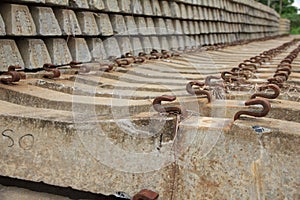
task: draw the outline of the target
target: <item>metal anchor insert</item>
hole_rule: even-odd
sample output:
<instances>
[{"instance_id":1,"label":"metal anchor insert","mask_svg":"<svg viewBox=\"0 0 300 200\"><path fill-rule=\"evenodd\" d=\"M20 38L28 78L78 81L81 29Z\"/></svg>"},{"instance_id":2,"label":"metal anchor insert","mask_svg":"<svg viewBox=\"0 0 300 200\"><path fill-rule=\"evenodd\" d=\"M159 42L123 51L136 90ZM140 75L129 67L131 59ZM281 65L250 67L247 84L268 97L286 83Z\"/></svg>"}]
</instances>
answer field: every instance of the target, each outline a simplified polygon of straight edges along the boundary
<instances>
[{"instance_id":1,"label":"metal anchor insert","mask_svg":"<svg viewBox=\"0 0 300 200\"><path fill-rule=\"evenodd\" d=\"M176 97L174 96L170 96L164 95L159 97L158 97L154 99L153 103L153 107L157 112L162 113L166 112L167 113L171 113L182 114L182 110L178 107L165 107L161 105L162 100L163 101L166 101L171 102L176 100Z\"/></svg>"},{"instance_id":2,"label":"metal anchor insert","mask_svg":"<svg viewBox=\"0 0 300 200\"><path fill-rule=\"evenodd\" d=\"M269 112L271 108L271 106L270 102L266 99L260 98L256 98L258 99L252 99L246 102L245 101L245 106L256 105L262 105L263 107L264 108L260 111L240 111L236 113L234 117L234 121L240 118L241 115L247 115L255 117L262 117L266 116Z\"/></svg>"},{"instance_id":3,"label":"metal anchor insert","mask_svg":"<svg viewBox=\"0 0 300 200\"><path fill-rule=\"evenodd\" d=\"M251 96L251 99L255 99L257 97L261 97L269 99L276 99L280 94L280 89L277 85L273 84L269 84L264 86L259 87L259 91L262 91L268 89L272 89L274 92L274 94L260 93L256 93Z\"/></svg>"},{"instance_id":4,"label":"metal anchor insert","mask_svg":"<svg viewBox=\"0 0 300 200\"><path fill-rule=\"evenodd\" d=\"M209 104L212 100L212 96L210 92L202 89L198 88L198 90L194 90L193 87L193 86L197 86L202 87L206 84L196 81L191 81L193 82L190 82L186 85L186 89L188 93L194 95L196 94L197 96L200 95L205 95L207 97L208 101Z\"/></svg>"},{"instance_id":5,"label":"metal anchor insert","mask_svg":"<svg viewBox=\"0 0 300 200\"><path fill-rule=\"evenodd\" d=\"M144 189L142 190L137 194L134 196L132 200L157 200L159 196L159 194L150 190Z\"/></svg>"}]
</instances>

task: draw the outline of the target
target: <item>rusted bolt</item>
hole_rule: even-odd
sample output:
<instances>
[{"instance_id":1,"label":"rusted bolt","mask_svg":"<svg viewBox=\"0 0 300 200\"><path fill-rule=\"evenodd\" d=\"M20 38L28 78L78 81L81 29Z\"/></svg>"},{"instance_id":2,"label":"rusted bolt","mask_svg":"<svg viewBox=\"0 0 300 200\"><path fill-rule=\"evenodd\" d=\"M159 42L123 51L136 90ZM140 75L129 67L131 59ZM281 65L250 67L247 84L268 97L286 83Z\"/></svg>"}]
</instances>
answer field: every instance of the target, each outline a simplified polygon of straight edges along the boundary
<instances>
[{"instance_id":1,"label":"rusted bolt","mask_svg":"<svg viewBox=\"0 0 300 200\"><path fill-rule=\"evenodd\" d=\"M286 64L284 63L291 64L292 62L292 60L290 59L283 59L281 62L281 64Z\"/></svg>"},{"instance_id":2,"label":"rusted bolt","mask_svg":"<svg viewBox=\"0 0 300 200\"><path fill-rule=\"evenodd\" d=\"M281 67L277 69L275 73L278 74L276 73L282 72L286 72L289 76L291 73L291 69L287 67Z\"/></svg>"},{"instance_id":3,"label":"rusted bolt","mask_svg":"<svg viewBox=\"0 0 300 200\"><path fill-rule=\"evenodd\" d=\"M59 78L61 74L59 70L56 68L44 68L45 71L51 72L53 73L47 74L46 74L42 77L51 79L55 78Z\"/></svg>"},{"instance_id":4,"label":"rusted bolt","mask_svg":"<svg viewBox=\"0 0 300 200\"><path fill-rule=\"evenodd\" d=\"M258 99L252 99L246 102L245 101L245 106L256 105L262 105L263 107L264 108L260 111L240 111L235 114L234 119L235 120L239 119L241 115L247 115L255 117L265 117L269 112L271 108L270 102L266 99L260 98L256 98Z\"/></svg>"},{"instance_id":5,"label":"rusted bolt","mask_svg":"<svg viewBox=\"0 0 300 200\"><path fill-rule=\"evenodd\" d=\"M283 77L284 79L283 78L284 81L288 80L289 75L285 72L279 72L275 73L274 77Z\"/></svg>"},{"instance_id":6,"label":"rusted bolt","mask_svg":"<svg viewBox=\"0 0 300 200\"><path fill-rule=\"evenodd\" d=\"M274 92L274 94L258 93L253 94L251 97L251 99L255 99L257 97L261 97L269 99L276 99L280 94L280 89L277 85L273 84L269 84L264 86L259 87L259 91L262 91L268 89L272 89Z\"/></svg>"},{"instance_id":7,"label":"rusted bolt","mask_svg":"<svg viewBox=\"0 0 300 200\"><path fill-rule=\"evenodd\" d=\"M8 71L16 71L16 69L21 69L21 66L17 65L15 66L11 65L8 67Z\"/></svg>"},{"instance_id":8,"label":"rusted bolt","mask_svg":"<svg viewBox=\"0 0 300 200\"><path fill-rule=\"evenodd\" d=\"M292 68L291 64L283 63L285 64L280 64L276 67L281 68L282 67L286 68L286 67L290 69L292 69Z\"/></svg>"},{"instance_id":9,"label":"rusted bolt","mask_svg":"<svg viewBox=\"0 0 300 200\"><path fill-rule=\"evenodd\" d=\"M283 79L282 77L272 77L274 78L269 78L268 81L269 84L274 84L280 87L284 86L283 85L284 80Z\"/></svg>"},{"instance_id":10,"label":"rusted bolt","mask_svg":"<svg viewBox=\"0 0 300 200\"><path fill-rule=\"evenodd\" d=\"M69 64L71 67L77 65L84 64L81 62L75 61L71 61Z\"/></svg>"},{"instance_id":11,"label":"rusted bolt","mask_svg":"<svg viewBox=\"0 0 300 200\"><path fill-rule=\"evenodd\" d=\"M157 200L159 196L159 194L150 190L144 189L142 190L137 194L133 197L133 200Z\"/></svg>"},{"instance_id":12,"label":"rusted bolt","mask_svg":"<svg viewBox=\"0 0 300 200\"><path fill-rule=\"evenodd\" d=\"M240 63L238 67L241 68L253 68L253 71L256 71L257 70L257 66L254 64L250 64Z\"/></svg>"},{"instance_id":13,"label":"rusted bolt","mask_svg":"<svg viewBox=\"0 0 300 200\"><path fill-rule=\"evenodd\" d=\"M118 66L124 66L129 65L133 62L131 58L118 58L120 59L116 59L115 61Z\"/></svg>"},{"instance_id":14,"label":"rusted bolt","mask_svg":"<svg viewBox=\"0 0 300 200\"><path fill-rule=\"evenodd\" d=\"M160 53L155 49L153 49L150 53L151 57L152 55L151 59L159 59L163 57L162 53Z\"/></svg>"},{"instance_id":15,"label":"rusted bolt","mask_svg":"<svg viewBox=\"0 0 300 200\"><path fill-rule=\"evenodd\" d=\"M16 69L21 69L22 67L18 65L14 66L12 65L8 67L8 71L16 71ZM18 71L19 74L21 79L26 79L26 75L25 72L21 71Z\"/></svg>"},{"instance_id":16,"label":"rusted bolt","mask_svg":"<svg viewBox=\"0 0 300 200\"><path fill-rule=\"evenodd\" d=\"M5 84L13 84L11 83L20 81L21 78L19 73L15 71L9 71L2 74L5 75L12 76L9 78L1 78L0 81Z\"/></svg>"},{"instance_id":17,"label":"rusted bolt","mask_svg":"<svg viewBox=\"0 0 300 200\"><path fill-rule=\"evenodd\" d=\"M172 54L165 50L161 50L161 51L163 58L165 58L166 59L171 57L172 55Z\"/></svg>"},{"instance_id":18,"label":"rusted bolt","mask_svg":"<svg viewBox=\"0 0 300 200\"><path fill-rule=\"evenodd\" d=\"M196 94L197 96L200 95L205 95L207 97L208 101L208 103L210 103L212 99L212 96L210 92L199 88L198 90L194 90L193 87L193 86L197 86L202 87L206 84L196 81L191 81L193 82L190 82L186 85L186 89L189 94L194 95Z\"/></svg>"},{"instance_id":19,"label":"rusted bolt","mask_svg":"<svg viewBox=\"0 0 300 200\"><path fill-rule=\"evenodd\" d=\"M170 96L165 95L158 97L154 99L153 103L153 107L157 112L162 113L164 112L169 113L174 113L181 114L182 112L180 108L176 107L165 107L161 105L162 100L163 101L166 101L171 102L176 100L176 97L174 96Z\"/></svg>"}]
</instances>

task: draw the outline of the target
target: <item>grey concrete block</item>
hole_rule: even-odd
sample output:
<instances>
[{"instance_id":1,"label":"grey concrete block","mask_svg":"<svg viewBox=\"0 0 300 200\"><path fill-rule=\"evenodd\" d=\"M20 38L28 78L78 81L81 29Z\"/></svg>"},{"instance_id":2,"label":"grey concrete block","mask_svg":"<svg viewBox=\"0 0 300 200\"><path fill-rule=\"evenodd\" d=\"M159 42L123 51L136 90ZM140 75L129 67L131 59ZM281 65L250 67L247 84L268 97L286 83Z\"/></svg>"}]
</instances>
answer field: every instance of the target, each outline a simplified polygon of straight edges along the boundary
<instances>
[{"instance_id":1,"label":"grey concrete block","mask_svg":"<svg viewBox=\"0 0 300 200\"><path fill-rule=\"evenodd\" d=\"M76 15L73 10L65 9L55 9L54 12L59 24L63 35L81 35L82 33Z\"/></svg>"},{"instance_id":2,"label":"grey concrete block","mask_svg":"<svg viewBox=\"0 0 300 200\"><path fill-rule=\"evenodd\" d=\"M151 41L149 37L143 37L141 40L144 52L146 53L150 53L151 52L153 47L152 46Z\"/></svg>"},{"instance_id":3,"label":"grey concrete block","mask_svg":"<svg viewBox=\"0 0 300 200\"><path fill-rule=\"evenodd\" d=\"M171 48L178 49L179 47L177 36L171 36L169 44L170 48L171 50Z\"/></svg>"},{"instance_id":4,"label":"grey concrete block","mask_svg":"<svg viewBox=\"0 0 300 200\"><path fill-rule=\"evenodd\" d=\"M104 44L100 38L87 38L86 41L90 52L92 57L92 61L94 61L98 62L107 58L106 51L104 47Z\"/></svg>"},{"instance_id":5,"label":"grey concrete block","mask_svg":"<svg viewBox=\"0 0 300 200\"><path fill-rule=\"evenodd\" d=\"M110 15L110 18L113 29L115 34L122 35L126 35L127 33L127 29L125 21L123 15Z\"/></svg>"},{"instance_id":6,"label":"grey concrete block","mask_svg":"<svg viewBox=\"0 0 300 200\"><path fill-rule=\"evenodd\" d=\"M152 5L153 15L160 16L162 15L161 10L159 3L159 1L157 0L152 0L151 3L152 1Z\"/></svg>"},{"instance_id":7,"label":"grey concrete block","mask_svg":"<svg viewBox=\"0 0 300 200\"><path fill-rule=\"evenodd\" d=\"M51 59L46 46L42 39L23 39L18 41L17 42L18 46L24 62L25 66L25 68L33 69L34 68L40 68L46 63L51 63Z\"/></svg>"},{"instance_id":8,"label":"grey concrete block","mask_svg":"<svg viewBox=\"0 0 300 200\"><path fill-rule=\"evenodd\" d=\"M1 15L0 13L0 34L1 36L6 35L5 26L5 24Z\"/></svg>"},{"instance_id":9,"label":"grey concrete block","mask_svg":"<svg viewBox=\"0 0 300 200\"><path fill-rule=\"evenodd\" d=\"M185 41L183 36L178 36L177 38L178 40L179 48L185 48Z\"/></svg>"},{"instance_id":10,"label":"grey concrete block","mask_svg":"<svg viewBox=\"0 0 300 200\"><path fill-rule=\"evenodd\" d=\"M144 1L142 0L131 0L131 6L132 10L131 8L131 13L138 14L144 14L143 9L143 5L142 7L141 1Z\"/></svg>"},{"instance_id":11,"label":"grey concrete block","mask_svg":"<svg viewBox=\"0 0 300 200\"><path fill-rule=\"evenodd\" d=\"M135 21L138 29L138 33L141 35L145 35L149 34L149 32L147 26L146 21L144 17L135 17Z\"/></svg>"},{"instance_id":12,"label":"grey concrete block","mask_svg":"<svg viewBox=\"0 0 300 200\"><path fill-rule=\"evenodd\" d=\"M186 5L187 18L190 19L194 19L193 10L191 5Z\"/></svg>"},{"instance_id":13,"label":"grey concrete block","mask_svg":"<svg viewBox=\"0 0 300 200\"><path fill-rule=\"evenodd\" d=\"M159 49L161 49L161 45L158 37L154 36L152 36L151 38L150 36L151 45L153 49L161 50Z\"/></svg>"},{"instance_id":14,"label":"grey concrete block","mask_svg":"<svg viewBox=\"0 0 300 200\"><path fill-rule=\"evenodd\" d=\"M19 65L24 68L24 63L18 48L14 40L6 39L0 39L0 58L1 56L0 63L0 71L7 71L7 67L11 65Z\"/></svg>"},{"instance_id":15,"label":"grey concrete block","mask_svg":"<svg viewBox=\"0 0 300 200\"><path fill-rule=\"evenodd\" d=\"M156 33L159 35L163 35L168 34L168 31L167 31L165 22L163 18L155 18L154 21Z\"/></svg>"},{"instance_id":16,"label":"grey concrete block","mask_svg":"<svg viewBox=\"0 0 300 200\"><path fill-rule=\"evenodd\" d=\"M171 13L172 17L179 18L181 18L181 11L179 6L177 2L173 1L169 3L171 4L170 5Z\"/></svg>"},{"instance_id":17,"label":"grey concrete block","mask_svg":"<svg viewBox=\"0 0 300 200\"><path fill-rule=\"evenodd\" d=\"M152 6L150 0L142 0L142 5L144 14L147 15L153 15L153 11Z\"/></svg>"},{"instance_id":18,"label":"grey concrete block","mask_svg":"<svg viewBox=\"0 0 300 200\"><path fill-rule=\"evenodd\" d=\"M178 6L180 6L181 16L181 18L186 19L188 19L188 13L187 15L186 5L182 3Z\"/></svg>"},{"instance_id":19,"label":"grey concrete block","mask_svg":"<svg viewBox=\"0 0 300 200\"><path fill-rule=\"evenodd\" d=\"M48 4L55 5L60 5L65 6L69 5L69 0L46 0L44 1Z\"/></svg>"},{"instance_id":20,"label":"grey concrete block","mask_svg":"<svg viewBox=\"0 0 300 200\"><path fill-rule=\"evenodd\" d=\"M49 38L44 40L47 47L49 55L50 55L51 59L51 63L59 65L62 64L66 64L71 62L72 61L72 57L67 44L66 40L61 38Z\"/></svg>"},{"instance_id":21,"label":"grey concrete block","mask_svg":"<svg viewBox=\"0 0 300 200\"><path fill-rule=\"evenodd\" d=\"M193 18L196 20L199 20L200 19L198 6L193 6L193 12L192 10L193 14Z\"/></svg>"},{"instance_id":22,"label":"grey concrete block","mask_svg":"<svg viewBox=\"0 0 300 200\"><path fill-rule=\"evenodd\" d=\"M189 26L188 21L184 20L185 21L181 21L182 26L183 30L183 33L186 34L190 34Z\"/></svg>"},{"instance_id":23,"label":"grey concrete block","mask_svg":"<svg viewBox=\"0 0 300 200\"><path fill-rule=\"evenodd\" d=\"M70 38L67 43L71 54L74 61L84 62L88 62L92 60L92 58L86 42L84 38Z\"/></svg>"},{"instance_id":24,"label":"grey concrete block","mask_svg":"<svg viewBox=\"0 0 300 200\"><path fill-rule=\"evenodd\" d=\"M31 7L30 10L34 21L36 26L36 30L38 35L49 36L57 36L62 35L62 33L60 27L56 18L53 12L52 8L48 7Z\"/></svg>"},{"instance_id":25,"label":"grey concrete block","mask_svg":"<svg viewBox=\"0 0 300 200\"><path fill-rule=\"evenodd\" d=\"M188 21L188 23L190 34L195 34L195 32L194 21Z\"/></svg>"},{"instance_id":26,"label":"grey concrete block","mask_svg":"<svg viewBox=\"0 0 300 200\"><path fill-rule=\"evenodd\" d=\"M78 8L82 8L86 9L89 8L88 0L69 0L69 4L71 7Z\"/></svg>"},{"instance_id":27,"label":"grey concrete block","mask_svg":"<svg viewBox=\"0 0 300 200\"><path fill-rule=\"evenodd\" d=\"M2 4L0 7L0 14L2 15L4 23L5 23L6 33L7 35L18 36L32 36L36 35L36 28L28 7L24 5L10 4Z\"/></svg>"},{"instance_id":28,"label":"grey concrete block","mask_svg":"<svg viewBox=\"0 0 300 200\"><path fill-rule=\"evenodd\" d=\"M90 9L99 10L104 10L105 8L105 6L103 0L88 0L88 2Z\"/></svg>"},{"instance_id":29,"label":"grey concrete block","mask_svg":"<svg viewBox=\"0 0 300 200\"><path fill-rule=\"evenodd\" d=\"M130 39L132 48L132 52L134 55L138 55L140 53L138 52L142 52L144 51L141 41L139 37L131 37Z\"/></svg>"},{"instance_id":30,"label":"grey concrete block","mask_svg":"<svg viewBox=\"0 0 300 200\"><path fill-rule=\"evenodd\" d=\"M135 20L133 16L124 16L124 19L126 24L127 30L129 35L137 35L138 33L137 25L136 24Z\"/></svg>"},{"instance_id":31,"label":"grey concrete block","mask_svg":"<svg viewBox=\"0 0 300 200\"><path fill-rule=\"evenodd\" d=\"M93 12L77 12L76 14L81 30L83 35L88 35L92 36L95 35L99 35L100 33L95 19L94 14Z\"/></svg>"},{"instance_id":32,"label":"grey concrete block","mask_svg":"<svg viewBox=\"0 0 300 200\"><path fill-rule=\"evenodd\" d=\"M119 47L117 39L114 37L110 37L112 38L109 38L103 41L107 56L109 57L112 56L120 57L121 56L121 52Z\"/></svg>"},{"instance_id":33,"label":"grey concrete block","mask_svg":"<svg viewBox=\"0 0 300 200\"><path fill-rule=\"evenodd\" d=\"M200 34L201 33L200 30L200 24L199 23L201 22L197 21L194 21L195 34Z\"/></svg>"},{"instance_id":34,"label":"grey concrete block","mask_svg":"<svg viewBox=\"0 0 300 200\"><path fill-rule=\"evenodd\" d=\"M131 41L130 41L129 37L120 37L118 38L117 38L120 50L122 55L123 55L132 51Z\"/></svg>"},{"instance_id":35,"label":"grey concrete block","mask_svg":"<svg viewBox=\"0 0 300 200\"><path fill-rule=\"evenodd\" d=\"M172 19L165 19L166 28L169 35L170 34L174 34L175 32L173 21Z\"/></svg>"},{"instance_id":36,"label":"grey concrete block","mask_svg":"<svg viewBox=\"0 0 300 200\"><path fill-rule=\"evenodd\" d=\"M102 14L99 14L95 15L95 19L98 26L98 27L100 34L101 35L106 36L110 36L114 34L113 29L111 24L110 19L108 14L100 13Z\"/></svg>"},{"instance_id":37,"label":"grey concrete block","mask_svg":"<svg viewBox=\"0 0 300 200\"><path fill-rule=\"evenodd\" d=\"M131 10L131 0L118 0L118 3L120 11L125 13L129 13L133 12Z\"/></svg>"},{"instance_id":38,"label":"grey concrete block","mask_svg":"<svg viewBox=\"0 0 300 200\"><path fill-rule=\"evenodd\" d=\"M180 20L175 20L173 21L175 32L175 33L180 34L184 33L183 32L182 26Z\"/></svg>"},{"instance_id":39,"label":"grey concrete block","mask_svg":"<svg viewBox=\"0 0 300 200\"><path fill-rule=\"evenodd\" d=\"M165 36L163 36L159 38L161 47L161 49L165 50L169 50L170 48L168 40L169 39Z\"/></svg>"},{"instance_id":40,"label":"grey concrete block","mask_svg":"<svg viewBox=\"0 0 300 200\"><path fill-rule=\"evenodd\" d=\"M119 5L118 6L118 1L116 0L103 0L104 2L106 12L107 11L116 12L120 12Z\"/></svg>"},{"instance_id":41,"label":"grey concrete block","mask_svg":"<svg viewBox=\"0 0 300 200\"><path fill-rule=\"evenodd\" d=\"M152 18L151 17L147 17L146 20L147 27L148 31L148 34L151 34L155 35L156 33L156 27Z\"/></svg>"},{"instance_id":42,"label":"grey concrete block","mask_svg":"<svg viewBox=\"0 0 300 200\"><path fill-rule=\"evenodd\" d=\"M160 1L162 16L172 16L171 10L170 8L169 1L165 0L161 0L163 1Z\"/></svg>"},{"instance_id":43,"label":"grey concrete block","mask_svg":"<svg viewBox=\"0 0 300 200\"><path fill-rule=\"evenodd\" d=\"M188 36L183 36L184 40L185 47L191 48L192 47L191 42L191 38Z\"/></svg>"}]
</instances>

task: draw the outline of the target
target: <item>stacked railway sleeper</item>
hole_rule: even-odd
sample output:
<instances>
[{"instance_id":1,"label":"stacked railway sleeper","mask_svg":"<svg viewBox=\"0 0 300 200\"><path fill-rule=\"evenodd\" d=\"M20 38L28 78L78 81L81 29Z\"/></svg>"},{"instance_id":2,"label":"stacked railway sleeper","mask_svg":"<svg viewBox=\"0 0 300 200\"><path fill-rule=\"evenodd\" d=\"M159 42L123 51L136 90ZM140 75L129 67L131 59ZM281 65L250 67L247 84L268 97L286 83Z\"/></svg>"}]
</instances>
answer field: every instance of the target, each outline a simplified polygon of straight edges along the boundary
<instances>
[{"instance_id":1,"label":"stacked railway sleeper","mask_svg":"<svg viewBox=\"0 0 300 200\"><path fill-rule=\"evenodd\" d=\"M0 131L1 161L1 176L71 188L96 194L113 195L120 198L147 199L225 199L237 198L297 199L299 195L299 138L300 119L299 74L300 64L298 55L300 39L291 37L278 37L261 40L241 43L234 45L217 45L213 47L167 50L153 49L149 52L140 52L137 56L129 52L118 58L114 57L100 62L83 62L73 61L66 64L45 63L38 69L25 69L21 66L9 66L8 70L0 75L1 121Z\"/></svg>"},{"instance_id":2,"label":"stacked railway sleeper","mask_svg":"<svg viewBox=\"0 0 300 200\"><path fill-rule=\"evenodd\" d=\"M282 35L279 31L279 15L273 10L254 1L208 0L199 1L177 0L168 1L164 0L99 0L95 1L89 0L5 0L0 2L0 52L2 56L0 62L0 71L6 71L9 65L19 65L24 69L33 69L40 68L46 63L51 63L57 65L65 65L73 61L84 62L99 61L113 57L117 57L130 51L136 56L141 51L148 53L153 49L181 49L186 50L201 46L220 45L229 44L239 41L263 38Z\"/></svg>"}]
</instances>

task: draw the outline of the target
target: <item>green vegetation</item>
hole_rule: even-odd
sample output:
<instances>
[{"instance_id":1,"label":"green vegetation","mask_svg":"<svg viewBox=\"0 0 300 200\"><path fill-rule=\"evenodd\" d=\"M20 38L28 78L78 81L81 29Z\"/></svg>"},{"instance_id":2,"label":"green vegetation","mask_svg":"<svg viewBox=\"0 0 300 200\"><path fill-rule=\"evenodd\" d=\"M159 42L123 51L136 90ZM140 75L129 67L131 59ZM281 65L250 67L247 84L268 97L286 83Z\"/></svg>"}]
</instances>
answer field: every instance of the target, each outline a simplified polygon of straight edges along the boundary
<instances>
[{"instance_id":1,"label":"green vegetation","mask_svg":"<svg viewBox=\"0 0 300 200\"><path fill-rule=\"evenodd\" d=\"M272 8L274 8L280 14L282 18L286 18L290 20L291 22L291 34L300 34L300 15L297 13L298 11L297 7L292 6L292 5L294 2L294 0L257 0L257 1L269 6Z\"/></svg>"}]
</instances>

